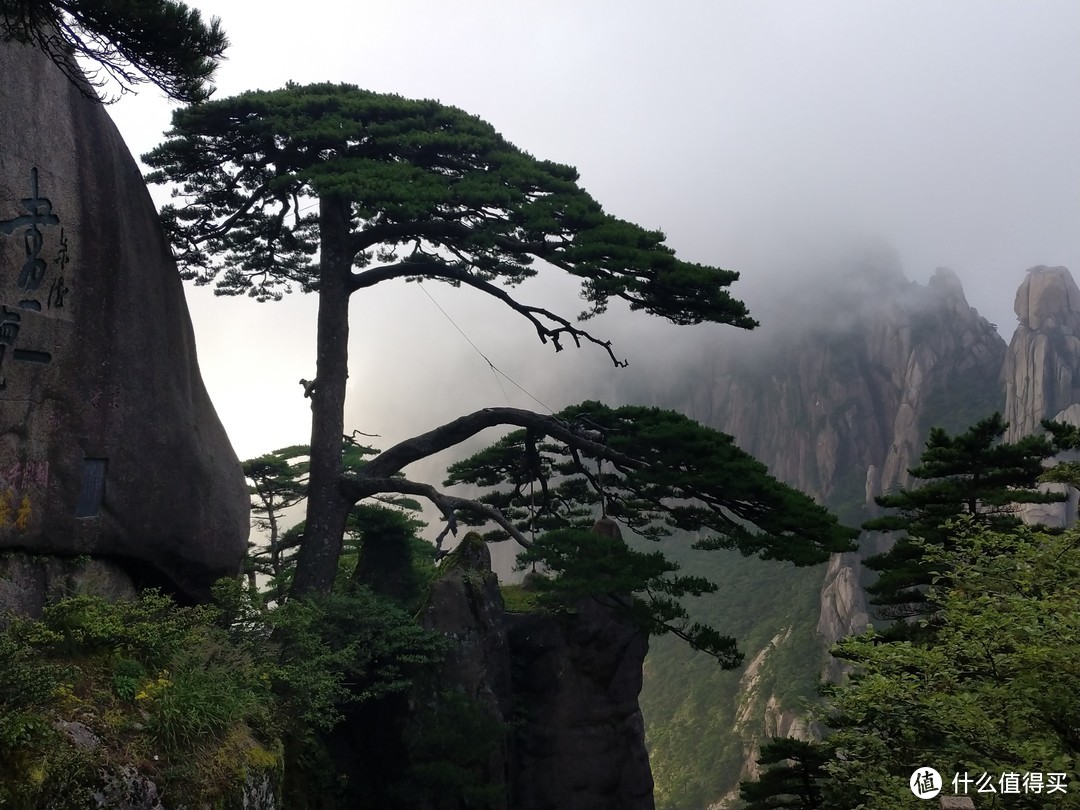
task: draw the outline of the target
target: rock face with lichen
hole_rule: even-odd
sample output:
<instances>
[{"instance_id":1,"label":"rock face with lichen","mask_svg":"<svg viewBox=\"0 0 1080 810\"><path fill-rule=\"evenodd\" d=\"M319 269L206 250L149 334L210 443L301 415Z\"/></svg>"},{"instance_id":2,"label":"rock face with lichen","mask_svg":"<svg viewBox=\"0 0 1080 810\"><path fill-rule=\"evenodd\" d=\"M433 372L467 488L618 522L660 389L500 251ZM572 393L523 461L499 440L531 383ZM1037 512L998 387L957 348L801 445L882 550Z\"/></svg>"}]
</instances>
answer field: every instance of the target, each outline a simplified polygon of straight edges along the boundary
<instances>
[{"instance_id":1,"label":"rock face with lichen","mask_svg":"<svg viewBox=\"0 0 1080 810\"><path fill-rule=\"evenodd\" d=\"M205 595L215 578L236 572L245 550L249 502L241 469L202 383L181 282L139 170L102 106L87 100L46 57L30 47L0 41L0 249L0 549L15 549L38 556L107 558L138 581L162 584L191 598Z\"/></svg>"},{"instance_id":2,"label":"rock face with lichen","mask_svg":"<svg viewBox=\"0 0 1080 810\"><path fill-rule=\"evenodd\" d=\"M511 678L511 660L504 605L497 578L491 570L490 551L478 534L469 532L446 561L439 578L432 586L421 620L424 627L441 633L453 642L437 678L440 689L453 689L497 724L508 728L512 718L514 690ZM487 803L486 810L507 810L511 767L509 749L505 738L495 744L479 766L479 776L488 784L501 786L500 796Z\"/></svg>"},{"instance_id":3,"label":"rock face with lichen","mask_svg":"<svg viewBox=\"0 0 1080 810\"><path fill-rule=\"evenodd\" d=\"M515 693L523 699L526 712L523 726L515 733L514 767L515 801L516 810L653 810L653 784L638 699L642 683L642 665L649 646L643 634L619 618L604 599L588 598L576 605L573 620L563 623L549 616L525 614L511 616L510 631Z\"/></svg>"}]
</instances>

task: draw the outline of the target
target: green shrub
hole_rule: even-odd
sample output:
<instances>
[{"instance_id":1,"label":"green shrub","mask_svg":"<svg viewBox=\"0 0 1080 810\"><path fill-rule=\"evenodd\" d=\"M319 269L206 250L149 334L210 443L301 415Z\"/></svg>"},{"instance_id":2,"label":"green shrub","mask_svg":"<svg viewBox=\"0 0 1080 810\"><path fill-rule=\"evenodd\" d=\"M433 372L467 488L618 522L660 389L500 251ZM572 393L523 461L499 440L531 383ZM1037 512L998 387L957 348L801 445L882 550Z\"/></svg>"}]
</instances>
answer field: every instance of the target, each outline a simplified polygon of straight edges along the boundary
<instances>
[{"instance_id":1,"label":"green shrub","mask_svg":"<svg viewBox=\"0 0 1080 810\"><path fill-rule=\"evenodd\" d=\"M141 685L146 679L147 673L145 667L138 661L128 658L121 657L114 662L113 669L112 685L114 693L123 700L134 701Z\"/></svg>"}]
</instances>

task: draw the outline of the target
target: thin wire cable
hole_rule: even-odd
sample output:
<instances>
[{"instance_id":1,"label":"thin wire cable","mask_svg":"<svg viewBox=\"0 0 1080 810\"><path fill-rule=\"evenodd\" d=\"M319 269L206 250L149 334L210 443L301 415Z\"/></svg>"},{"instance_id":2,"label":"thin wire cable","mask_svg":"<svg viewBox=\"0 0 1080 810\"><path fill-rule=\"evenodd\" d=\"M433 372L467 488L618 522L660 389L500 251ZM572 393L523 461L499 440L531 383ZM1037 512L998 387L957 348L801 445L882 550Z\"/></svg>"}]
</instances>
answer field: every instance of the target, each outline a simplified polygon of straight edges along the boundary
<instances>
[{"instance_id":1,"label":"thin wire cable","mask_svg":"<svg viewBox=\"0 0 1080 810\"><path fill-rule=\"evenodd\" d=\"M420 287L432 302L477 353L490 366L509 406L509 401L498 375L502 376L519 390L550 413L555 413L552 409L523 387L494 364L434 298L421 282Z\"/></svg>"},{"instance_id":2,"label":"thin wire cable","mask_svg":"<svg viewBox=\"0 0 1080 810\"><path fill-rule=\"evenodd\" d=\"M496 368L490 359L486 356L438 303L421 283L420 287L432 302L483 359L487 362L495 380L503 395L508 407L511 406L510 400L502 383L498 375Z\"/></svg>"}]
</instances>

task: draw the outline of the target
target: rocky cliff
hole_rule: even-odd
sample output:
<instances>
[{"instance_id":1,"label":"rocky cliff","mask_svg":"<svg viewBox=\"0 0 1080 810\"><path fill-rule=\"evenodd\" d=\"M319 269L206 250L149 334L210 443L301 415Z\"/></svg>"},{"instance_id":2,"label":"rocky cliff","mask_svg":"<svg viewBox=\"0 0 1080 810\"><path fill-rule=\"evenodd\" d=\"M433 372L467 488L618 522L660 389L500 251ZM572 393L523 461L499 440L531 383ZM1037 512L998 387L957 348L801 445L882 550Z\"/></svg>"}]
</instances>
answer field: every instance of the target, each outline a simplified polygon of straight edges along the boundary
<instances>
[{"instance_id":1,"label":"rocky cliff","mask_svg":"<svg viewBox=\"0 0 1080 810\"><path fill-rule=\"evenodd\" d=\"M1047 418L1080 426L1080 291L1067 268L1038 266L1029 269L1016 295L1014 307L1019 322L1010 343L1002 375L1005 391L1005 414L1010 427L1005 438L1010 441L1040 430L1041 421ZM1022 511L1025 522L1062 527L1075 521L1080 492L1063 484L1042 484L1043 489L1067 492L1067 500L1057 503L1025 506ZM1074 451L1062 458L1071 461L1078 459Z\"/></svg>"},{"instance_id":2,"label":"rocky cliff","mask_svg":"<svg viewBox=\"0 0 1080 810\"><path fill-rule=\"evenodd\" d=\"M688 385L656 396L656 404L676 408L728 433L782 479L829 505L854 526L873 514L873 497L908 482L907 469L918 461L930 425L958 430L1002 407L1006 345L994 327L969 306L956 275L940 268L925 286L907 281L887 254L877 254L805 287L795 287L757 311L762 329L711 348L698 357ZM733 787L736 777L752 775L759 740L768 734L810 734L799 712L799 698L814 696L818 672L807 678L800 670L829 666L825 652L835 639L864 630L871 613L864 598L860 554L837 555L826 568L765 570L770 564L684 553L681 561L735 591L737 599L718 594L703 608L720 627L733 631L749 663L738 678L702 669L676 648L663 647L665 659L649 658L643 698L660 808L700 808ZM718 741L702 722L686 716L691 710L725 722L739 749ZM727 709L706 704L701 693L710 691ZM862 555L878 551L881 541L864 541ZM672 696L673 683L683 694L681 702ZM698 774L688 761L712 772Z\"/></svg>"},{"instance_id":3,"label":"rocky cliff","mask_svg":"<svg viewBox=\"0 0 1080 810\"><path fill-rule=\"evenodd\" d=\"M779 326L764 325L759 333L745 336L734 347L714 346L707 355L706 382L682 406L693 410L701 421L729 433L782 480L842 509L859 509L871 495L906 481L906 468L918 459L928 420L948 415L950 423L1001 405L996 380L1005 355L1005 344L992 326L967 304L958 277L940 267L925 286L906 281L896 266L883 263L841 272L825 282L830 285L799 296L800 318L778 308L770 312Z\"/></svg>"},{"instance_id":4,"label":"rocky cliff","mask_svg":"<svg viewBox=\"0 0 1080 810\"><path fill-rule=\"evenodd\" d=\"M181 282L138 168L102 106L87 99L48 58L29 46L0 41L0 319L0 550L17 550L38 556L108 559L118 571L192 597L205 596L215 578L236 572L246 548L249 501L240 466L203 386Z\"/></svg>"},{"instance_id":5,"label":"rocky cliff","mask_svg":"<svg viewBox=\"0 0 1080 810\"><path fill-rule=\"evenodd\" d=\"M1019 322L1008 349L1002 374L1005 390L1005 418L1010 424L1007 440L1012 440L1037 431L1042 418L1055 418L1072 405L1080 402L1080 291L1066 267L1037 266L1029 270L1016 295L1014 307Z\"/></svg>"},{"instance_id":6,"label":"rocky cliff","mask_svg":"<svg viewBox=\"0 0 1080 810\"><path fill-rule=\"evenodd\" d=\"M654 807L649 759L644 745L644 724L638 701L648 643L644 635L619 617L607 603L609 598L585 599L564 616L530 612L507 613L491 564L487 546L475 535L468 535L446 562L423 614L423 624L446 635L454 644L438 678L439 687L463 695L506 731L502 743L493 747L480 769L496 794L475 805L494 810L650 810Z\"/></svg>"}]
</instances>

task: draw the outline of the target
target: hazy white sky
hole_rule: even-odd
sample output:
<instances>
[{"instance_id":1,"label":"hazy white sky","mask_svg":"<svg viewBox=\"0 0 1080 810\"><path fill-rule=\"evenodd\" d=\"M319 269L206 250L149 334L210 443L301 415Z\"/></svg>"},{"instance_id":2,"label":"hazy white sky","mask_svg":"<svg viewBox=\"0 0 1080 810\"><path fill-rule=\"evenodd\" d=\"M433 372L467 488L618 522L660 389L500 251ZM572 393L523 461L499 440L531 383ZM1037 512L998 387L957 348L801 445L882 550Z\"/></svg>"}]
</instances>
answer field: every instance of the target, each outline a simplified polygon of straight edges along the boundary
<instances>
[{"instance_id":1,"label":"hazy white sky","mask_svg":"<svg viewBox=\"0 0 1080 810\"><path fill-rule=\"evenodd\" d=\"M1010 335L1013 295L1027 267L1041 263L1080 269L1080 4L1073 0L829 1L707 0L701 2L432 0L356 0L350 3L222 0L193 4L222 19L233 44L218 76L219 97L296 82L339 81L406 96L435 98L484 117L527 152L579 167L583 185L615 215L665 230L672 246L686 258L742 271L747 286L783 284L812 264L810 255L865 236L884 238L897 249L909 278L924 281L939 264L955 269L972 304ZM378 445L423 430L467 410L496 404L534 405L507 382L505 398L493 374L416 284L367 290L352 305L352 357L348 427L381 434ZM204 378L241 459L307 439L309 413L297 379L314 376L314 298L297 297L275 305L221 298L189 289ZM611 315L594 326L619 340L633 365L617 373L589 349L555 356L521 323L469 292L429 283L426 287L488 356L553 408L610 391L613 374L647 375L664 357L672 329L645 316ZM134 154L157 144L169 123L169 105L150 89L109 108ZM523 298L550 302L569 314L580 310L574 287L552 283L522 289ZM723 341L724 328L699 328L701 340Z\"/></svg>"}]
</instances>

